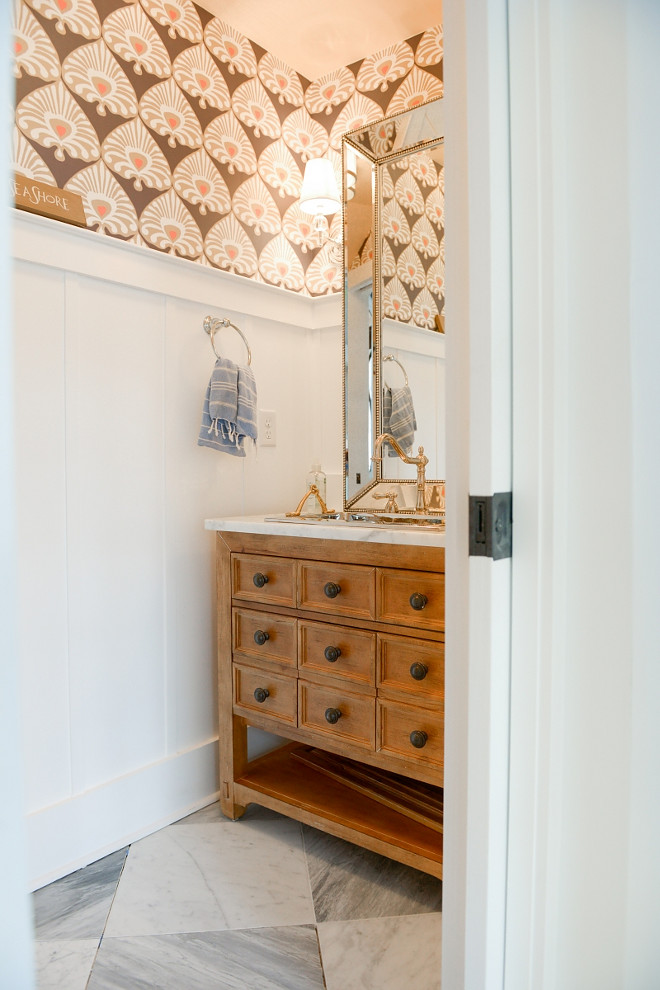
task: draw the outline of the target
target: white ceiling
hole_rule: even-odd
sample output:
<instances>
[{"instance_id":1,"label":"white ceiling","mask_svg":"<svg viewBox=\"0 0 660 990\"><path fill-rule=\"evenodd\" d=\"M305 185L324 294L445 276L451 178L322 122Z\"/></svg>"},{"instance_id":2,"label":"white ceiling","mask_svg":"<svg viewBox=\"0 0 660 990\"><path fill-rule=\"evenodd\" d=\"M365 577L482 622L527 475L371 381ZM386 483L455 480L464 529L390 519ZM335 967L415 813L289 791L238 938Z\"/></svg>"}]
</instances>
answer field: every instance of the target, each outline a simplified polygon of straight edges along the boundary
<instances>
[{"instance_id":1,"label":"white ceiling","mask_svg":"<svg viewBox=\"0 0 660 990\"><path fill-rule=\"evenodd\" d=\"M306 0L220 0L196 0L196 3L239 31L312 81L329 72L352 63L393 44L413 36L442 21L442 0L334 0L323 3Z\"/></svg>"}]
</instances>

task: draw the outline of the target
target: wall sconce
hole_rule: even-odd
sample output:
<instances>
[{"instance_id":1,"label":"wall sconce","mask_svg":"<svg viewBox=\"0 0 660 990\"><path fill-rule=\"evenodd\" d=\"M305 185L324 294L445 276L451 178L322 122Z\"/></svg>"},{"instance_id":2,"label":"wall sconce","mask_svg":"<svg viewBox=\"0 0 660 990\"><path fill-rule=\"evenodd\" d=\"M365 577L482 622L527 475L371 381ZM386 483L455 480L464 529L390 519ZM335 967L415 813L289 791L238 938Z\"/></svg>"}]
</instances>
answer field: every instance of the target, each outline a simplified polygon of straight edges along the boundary
<instances>
[{"instance_id":1,"label":"wall sconce","mask_svg":"<svg viewBox=\"0 0 660 990\"><path fill-rule=\"evenodd\" d=\"M321 158L307 160L299 202L302 210L314 216L313 226L318 236L319 246L328 239L329 231L327 216L335 213L340 209L341 203L335 178L333 164L327 159Z\"/></svg>"}]
</instances>

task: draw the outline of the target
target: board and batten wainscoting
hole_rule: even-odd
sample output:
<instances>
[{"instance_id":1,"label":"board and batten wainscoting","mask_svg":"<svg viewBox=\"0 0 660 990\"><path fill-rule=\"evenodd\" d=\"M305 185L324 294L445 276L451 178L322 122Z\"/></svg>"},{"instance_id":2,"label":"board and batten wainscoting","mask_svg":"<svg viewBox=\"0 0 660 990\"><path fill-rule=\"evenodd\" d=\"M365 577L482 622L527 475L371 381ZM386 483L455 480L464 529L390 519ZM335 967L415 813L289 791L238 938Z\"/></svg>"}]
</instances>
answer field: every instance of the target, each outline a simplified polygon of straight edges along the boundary
<instances>
[{"instance_id":1,"label":"board and batten wainscoting","mask_svg":"<svg viewBox=\"0 0 660 990\"><path fill-rule=\"evenodd\" d=\"M217 728L215 712L214 535L204 530L204 519L221 515L288 510L299 501L311 460L320 457L338 494L341 465L341 297L313 299L29 214L17 213L13 219L17 479L19 584L18 595L29 873L32 887L37 888L216 799ZM260 407L277 411L277 447L259 447L242 460L197 445L204 392L215 360L202 324L206 314L229 318L243 330L251 345ZM228 357L244 361L243 343L230 329L215 338Z\"/></svg>"}]
</instances>

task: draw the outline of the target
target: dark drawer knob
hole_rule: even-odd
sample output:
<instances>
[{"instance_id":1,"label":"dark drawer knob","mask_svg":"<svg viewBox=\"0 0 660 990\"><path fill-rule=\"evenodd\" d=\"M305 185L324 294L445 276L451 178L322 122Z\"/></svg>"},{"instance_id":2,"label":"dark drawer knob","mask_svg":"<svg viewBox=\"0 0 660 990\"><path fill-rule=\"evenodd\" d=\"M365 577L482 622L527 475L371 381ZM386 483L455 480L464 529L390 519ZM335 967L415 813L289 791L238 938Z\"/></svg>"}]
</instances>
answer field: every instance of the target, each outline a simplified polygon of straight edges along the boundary
<instances>
[{"instance_id":1,"label":"dark drawer knob","mask_svg":"<svg viewBox=\"0 0 660 990\"><path fill-rule=\"evenodd\" d=\"M423 730L413 730L410 734L410 743L416 748L420 749L424 747L428 740L428 734Z\"/></svg>"},{"instance_id":2,"label":"dark drawer knob","mask_svg":"<svg viewBox=\"0 0 660 990\"><path fill-rule=\"evenodd\" d=\"M414 593L410 596L409 602L412 608L418 611L423 610L426 606L428 601L427 596L418 592Z\"/></svg>"},{"instance_id":3,"label":"dark drawer knob","mask_svg":"<svg viewBox=\"0 0 660 990\"><path fill-rule=\"evenodd\" d=\"M269 692L267 688L257 687L254 692L254 696L255 700L259 703L264 703L269 696Z\"/></svg>"},{"instance_id":4,"label":"dark drawer knob","mask_svg":"<svg viewBox=\"0 0 660 990\"><path fill-rule=\"evenodd\" d=\"M269 633L263 630L259 629L254 633L254 640L257 645L264 645L269 639Z\"/></svg>"},{"instance_id":5,"label":"dark drawer knob","mask_svg":"<svg viewBox=\"0 0 660 990\"><path fill-rule=\"evenodd\" d=\"M332 724L336 724L339 720L342 714L340 710L335 708L327 708L325 711L325 718L328 723Z\"/></svg>"},{"instance_id":6,"label":"dark drawer knob","mask_svg":"<svg viewBox=\"0 0 660 990\"><path fill-rule=\"evenodd\" d=\"M333 646L327 646L324 651L324 655L327 661L332 663L336 662L341 655L341 649L337 647Z\"/></svg>"},{"instance_id":7,"label":"dark drawer knob","mask_svg":"<svg viewBox=\"0 0 660 990\"><path fill-rule=\"evenodd\" d=\"M331 582L327 582L324 587L324 592L327 597L331 599L335 598L339 595L341 591L341 587L337 583Z\"/></svg>"},{"instance_id":8,"label":"dark drawer knob","mask_svg":"<svg viewBox=\"0 0 660 990\"><path fill-rule=\"evenodd\" d=\"M257 588L261 588L268 583L268 576L260 572L256 572L253 577L253 583Z\"/></svg>"},{"instance_id":9,"label":"dark drawer knob","mask_svg":"<svg viewBox=\"0 0 660 990\"><path fill-rule=\"evenodd\" d=\"M412 664L410 668L410 674L413 679L422 681L427 675L428 671L428 667L424 663L417 661Z\"/></svg>"}]
</instances>

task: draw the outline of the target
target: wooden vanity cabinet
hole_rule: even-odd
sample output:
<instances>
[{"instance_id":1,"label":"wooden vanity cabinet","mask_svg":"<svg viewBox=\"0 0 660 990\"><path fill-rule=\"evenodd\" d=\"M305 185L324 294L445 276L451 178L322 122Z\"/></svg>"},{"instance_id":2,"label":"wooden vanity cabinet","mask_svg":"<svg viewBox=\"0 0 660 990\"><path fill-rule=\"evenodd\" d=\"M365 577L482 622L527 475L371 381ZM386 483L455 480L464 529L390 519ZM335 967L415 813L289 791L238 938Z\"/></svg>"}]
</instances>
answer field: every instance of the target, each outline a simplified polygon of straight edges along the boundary
<instances>
[{"instance_id":1,"label":"wooden vanity cabinet","mask_svg":"<svg viewBox=\"0 0 660 990\"><path fill-rule=\"evenodd\" d=\"M444 548L429 546L403 546L222 531L217 533L218 676L221 807L227 818L239 818L249 803L257 803L439 877L442 873L442 804L444 737ZM247 756L247 726L257 727L282 737L283 745L249 763Z\"/></svg>"}]
</instances>

